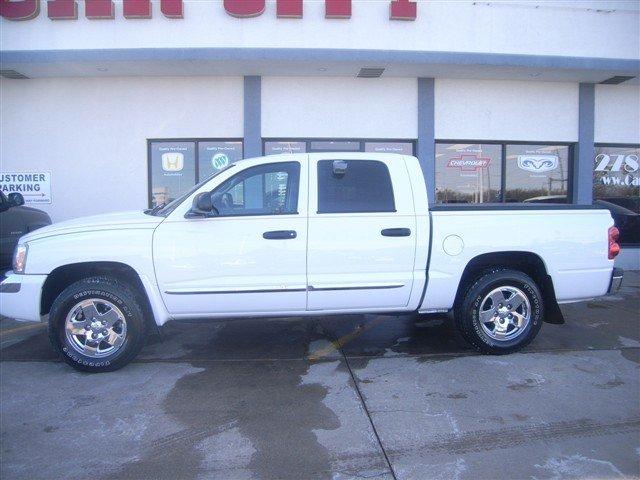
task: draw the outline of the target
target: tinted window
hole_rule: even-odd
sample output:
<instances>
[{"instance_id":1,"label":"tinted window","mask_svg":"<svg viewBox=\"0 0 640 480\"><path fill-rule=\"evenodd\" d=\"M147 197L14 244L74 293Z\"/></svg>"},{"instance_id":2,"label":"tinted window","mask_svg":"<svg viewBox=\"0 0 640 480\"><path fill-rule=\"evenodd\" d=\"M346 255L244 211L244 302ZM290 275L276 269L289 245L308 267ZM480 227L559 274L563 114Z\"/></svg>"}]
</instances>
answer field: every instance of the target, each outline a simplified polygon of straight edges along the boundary
<instances>
[{"instance_id":1,"label":"tinted window","mask_svg":"<svg viewBox=\"0 0 640 480\"><path fill-rule=\"evenodd\" d=\"M310 141L310 151L322 152L333 151L337 152L342 151L360 151L360 142L356 141Z\"/></svg>"},{"instance_id":2,"label":"tinted window","mask_svg":"<svg viewBox=\"0 0 640 480\"><path fill-rule=\"evenodd\" d=\"M329 160L318 161L318 213L380 212L395 212L393 192L390 175L387 167L384 163L377 161L342 161L346 166L346 171L342 174L334 173L334 160Z\"/></svg>"},{"instance_id":3,"label":"tinted window","mask_svg":"<svg viewBox=\"0 0 640 480\"><path fill-rule=\"evenodd\" d=\"M242 142L224 141L202 141L198 143L198 153L199 175L200 180L205 179L217 172L220 171L236 161L243 158L243 146Z\"/></svg>"},{"instance_id":4,"label":"tinted window","mask_svg":"<svg viewBox=\"0 0 640 480\"><path fill-rule=\"evenodd\" d=\"M594 199L602 199L622 206L640 214L639 204L640 194L640 147L617 147L597 146L594 167Z\"/></svg>"},{"instance_id":5,"label":"tinted window","mask_svg":"<svg viewBox=\"0 0 640 480\"><path fill-rule=\"evenodd\" d=\"M407 155L413 155L413 143L409 142L365 142L365 152L389 153L393 153Z\"/></svg>"},{"instance_id":6,"label":"tinted window","mask_svg":"<svg viewBox=\"0 0 640 480\"><path fill-rule=\"evenodd\" d=\"M284 154L305 153L306 151L306 142L300 141L266 141L264 145L264 155Z\"/></svg>"},{"instance_id":7,"label":"tinted window","mask_svg":"<svg viewBox=\"0 0 640 480\"><path fill-rule=\"evenodd\" d=\"M151 142L151 170L152 206L170 202L191 188L196 183L195 164L196 147L194 142Z\"/></svg>"},{"instance_id":8,"label":"tinted window","mask_svg":"<svg viewBox=\"0 0 640 480\"><path fill-rule=\"evenodd\" d=\"M249 168L230 178L212 192L212 201L220 216L270 215L289 214L297 213L297 207L300 165L297 161L263 165Z\"/></svg>"},{"instance_id":9,"label":"tinted window","mask_svg":"<svg viewBox=\"0 0 640 480\"><path fill-rule=\"evenodd\" d=\"M488 203L501 201L502 157L502 145L490 144L437 143L436 148L435 169L436 203Z\"/></svg>"},{"instance_id":10,"label":"tinted window","mask_svg":"<svg viewBox=\"0 0 640 480\"><path fill-rule=\"evenodd\" d=\"M555 145L506 145L506 151L505 202L516 202L546 200L550 200L556 203L567 203L567 198L569 173L568 169L569 161L569 146Z\"/></svg>"},{"instance_id":11,"label":"tinted window","mask_svg":"<svg viewBox=\"0 0 640 480\"><path fill-rule=\"evenodd\" d=\"M595 153L593 186L594 203L600 207L609 209L616 225L620 232L620 243L624 245L640 245L640 146L597 146Z\"/></svg>"}]
</instances>

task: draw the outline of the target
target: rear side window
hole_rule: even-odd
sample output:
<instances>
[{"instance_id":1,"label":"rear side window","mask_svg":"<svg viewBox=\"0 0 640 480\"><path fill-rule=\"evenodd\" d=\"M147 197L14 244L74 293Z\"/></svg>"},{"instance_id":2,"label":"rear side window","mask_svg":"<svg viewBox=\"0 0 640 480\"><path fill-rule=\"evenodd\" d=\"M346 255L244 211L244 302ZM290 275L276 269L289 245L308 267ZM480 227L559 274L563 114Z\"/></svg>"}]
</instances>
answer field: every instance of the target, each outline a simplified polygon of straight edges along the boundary
<instances>
[{"instance_id":1,"label":"rear side window","mask_svg":"<svg viewBox=\"0 0 640 480\"><path fill-rule=\"evenodd\" d=\"M363 160L323 160L318 162L318 213L350 213L395 212L394 195L389 170L383 162Z\"/></svg>"}]
</instances>

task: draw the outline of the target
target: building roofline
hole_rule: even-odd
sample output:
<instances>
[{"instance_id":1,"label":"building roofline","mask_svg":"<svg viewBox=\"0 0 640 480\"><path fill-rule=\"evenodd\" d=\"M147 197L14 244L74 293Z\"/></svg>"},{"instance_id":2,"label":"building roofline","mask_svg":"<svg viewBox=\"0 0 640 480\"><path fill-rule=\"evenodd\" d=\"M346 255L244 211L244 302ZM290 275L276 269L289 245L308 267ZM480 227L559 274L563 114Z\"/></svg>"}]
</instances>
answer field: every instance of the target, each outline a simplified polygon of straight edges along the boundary
<instances>
[{"instance_id":1,"label":"building roofline","mask_svg":"<svg viewBox=\"0 0 640 480\"><path fill-rule=\"evenodd\" d=\"M167 61L262 61L311 62L361 62L392 65L441 65L568 70L603 71L634 75L640 75L640 59L625 59L590 57L463 52L354 49L258 48L133 48L125 49L26 50L0 51L0 63L5 64L51 63L64 62L86 62Z\"/></svg>"}]
</instances>

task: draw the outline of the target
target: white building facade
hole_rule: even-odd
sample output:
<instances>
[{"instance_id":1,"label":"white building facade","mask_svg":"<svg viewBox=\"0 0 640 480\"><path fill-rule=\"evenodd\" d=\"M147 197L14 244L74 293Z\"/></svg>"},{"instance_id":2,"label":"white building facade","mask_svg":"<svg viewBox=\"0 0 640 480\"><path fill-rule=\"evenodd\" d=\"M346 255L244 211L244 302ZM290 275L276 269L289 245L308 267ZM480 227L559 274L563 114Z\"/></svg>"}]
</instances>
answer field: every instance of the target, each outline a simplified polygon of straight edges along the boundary
<instances>
[{"instance_id":1,"label":"white building facade","mask_svg":"<svg viewBox=\"0 0 640 480\"><path fill-rule=\"evenodd\" d=\"M0 189L23 192L28 203L49 212L54 221L115 210L140 209L169 200L234 159L288 151L379 150L415 154L421 162L432 202L489 204L531 201L589 204L599 199L638 212L640 121L640 10L636 1L554 1L262 0L2 0L0 39L2 74L0 85ZM632 232L625 234L629 245L639 242Z\"/></svg>"}]
</instances>

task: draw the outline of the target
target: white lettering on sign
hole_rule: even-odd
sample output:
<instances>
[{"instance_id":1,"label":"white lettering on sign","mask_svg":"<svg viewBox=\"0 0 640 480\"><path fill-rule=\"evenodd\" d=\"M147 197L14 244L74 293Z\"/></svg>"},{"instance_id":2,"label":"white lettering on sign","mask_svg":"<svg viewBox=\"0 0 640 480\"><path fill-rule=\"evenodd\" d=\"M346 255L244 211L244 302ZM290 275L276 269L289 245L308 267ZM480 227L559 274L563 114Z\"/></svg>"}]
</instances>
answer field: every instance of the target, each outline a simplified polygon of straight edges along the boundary
<instances>
[{"instance_id":1,"label":"white lettering on sign","mask_svg":"<svg viewBox=\"0 0 640 480\"><path fill-rule=\"evenodd\" d=\"M51 172L18 172L16 173L0 173L0 189L6 195L16 192L22 194L26 204L52 204L51 191Z\"/></svg>"},{"instance_id":2,"label":"white lettering on sign","mask_svg":"<svg viewBox=\"0 0 640 480\"><path fill-rule=\"evenodd\" d=\"M600 154L596 156L595 163L596 163L595 170L599 172L605 171L612 172L619 172L623 171L627 173L634 173L639 169L640 165L639 160L637 155L633 154L626 155L624 154L618 155Z\"/></svg>"},{"instance_id":3,"label":"white lettering on sign","mask_svg":"<svg viewBox=\"0 0 640 480\"><path fill-rule=\"evenodd\" d=\"M640 177L637 173L640 167L638 155L634 154L598 154L595 159L595 171L600 173L599 179L603 185L613 187L635 187L640 186Z\"/></svg>"}]
</instances>

